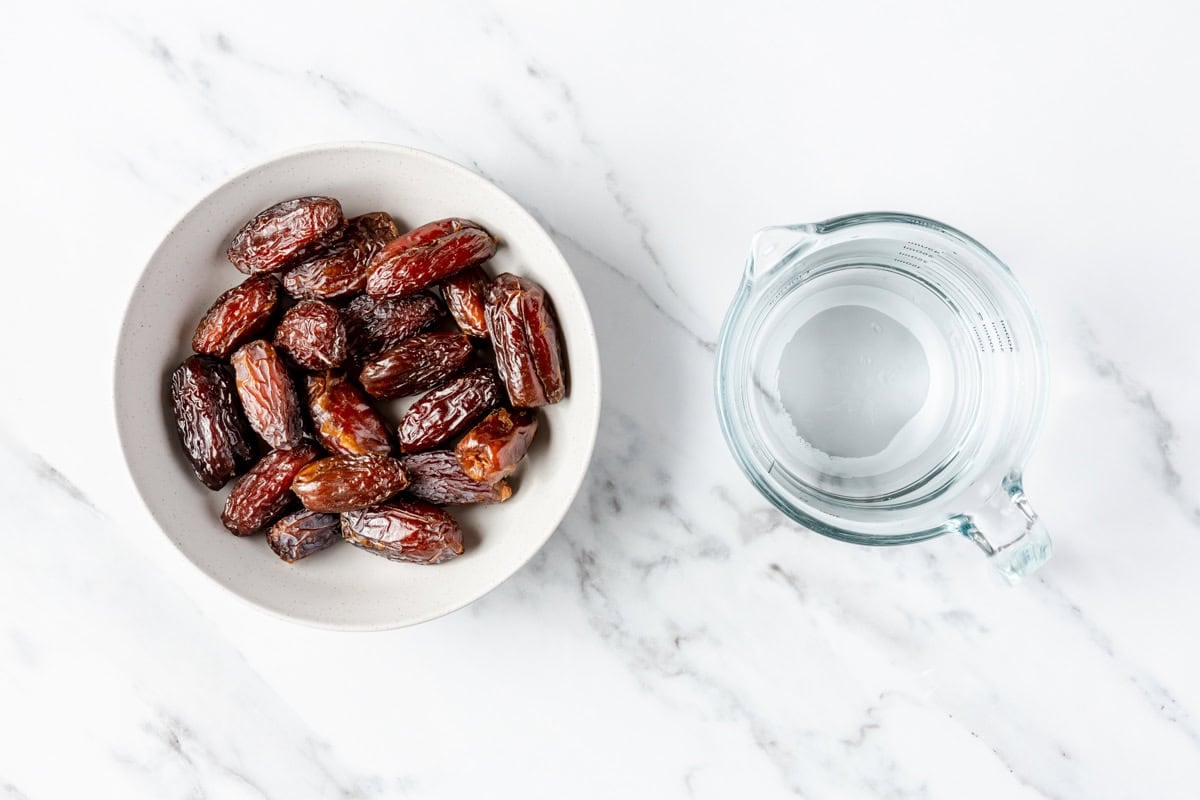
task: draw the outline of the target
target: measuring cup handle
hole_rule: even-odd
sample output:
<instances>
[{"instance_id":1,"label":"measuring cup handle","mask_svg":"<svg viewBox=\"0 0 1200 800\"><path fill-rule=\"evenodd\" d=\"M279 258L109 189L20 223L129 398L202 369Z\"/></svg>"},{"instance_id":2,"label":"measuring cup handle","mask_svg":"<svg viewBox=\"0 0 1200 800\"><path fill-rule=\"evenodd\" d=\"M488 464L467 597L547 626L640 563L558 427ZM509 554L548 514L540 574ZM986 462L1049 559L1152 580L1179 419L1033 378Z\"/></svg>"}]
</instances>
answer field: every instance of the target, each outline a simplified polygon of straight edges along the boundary
<instances>
[{"instance_id":1,"label":"measuring cup handle","mask_svg":"<svg viewBox=\"0 0 1200 800\"><path fill-rule=\"evenodd\" d=\"M962 532L980 547L1009 583L1015 585L1042 566L1053 555L1053 545L1047 531L1024 493L1020 475L1006 480L1000 490L996 492L981 511L961 518Z\"/></svg>"}]
</instances>

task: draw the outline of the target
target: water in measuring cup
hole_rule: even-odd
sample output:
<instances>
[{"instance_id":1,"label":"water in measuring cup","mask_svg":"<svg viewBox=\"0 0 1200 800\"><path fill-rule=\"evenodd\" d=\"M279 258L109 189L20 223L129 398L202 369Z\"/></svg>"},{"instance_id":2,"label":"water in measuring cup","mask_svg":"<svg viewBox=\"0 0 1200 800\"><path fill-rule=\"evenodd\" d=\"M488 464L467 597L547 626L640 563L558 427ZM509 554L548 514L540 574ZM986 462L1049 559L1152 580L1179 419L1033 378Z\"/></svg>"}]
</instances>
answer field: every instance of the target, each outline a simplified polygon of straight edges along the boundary
<instances>
[{"instance_id":1,"label":"water in measuring cup","mask_svg":"<svg viewBox=\"0 0 1200 800\"><path fill-rule=\"evenodd\" d=\"M807 281L776 304L764 326L754 379L759 396L758 419L770 431L776 464L815 488L862 498L899 493L935 468L961 433L961 410L978 390L969 365L975 358L963 333L963 321L935 288L900 271L864 265L841 268Z\"/></svg>"}]
</instances>

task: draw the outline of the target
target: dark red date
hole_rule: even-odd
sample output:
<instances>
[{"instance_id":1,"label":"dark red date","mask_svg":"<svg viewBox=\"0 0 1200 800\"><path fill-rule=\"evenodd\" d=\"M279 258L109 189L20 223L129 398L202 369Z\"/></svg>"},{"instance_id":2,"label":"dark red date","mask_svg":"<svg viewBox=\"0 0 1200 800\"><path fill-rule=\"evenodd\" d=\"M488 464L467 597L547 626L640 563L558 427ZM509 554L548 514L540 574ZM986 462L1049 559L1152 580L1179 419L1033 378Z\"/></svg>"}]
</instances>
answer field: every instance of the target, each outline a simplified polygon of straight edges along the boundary
<instances>
[{"instance_id":1,"label":"dark red date","mask_svg":"<svg viewBox=\"0 0 1200 800\"><path fill-rule=\"evenodd\" d=\"M443 297L450 312L462 331L469 336L480 338L488 338L485 308L486 300L490 286L490 280L480 267L469 267L446 279L441 285Z\"/></svg>"},{"instance_id":2,"label":"dark red date","mask_svg":"<svg viewBox=\"0 0 1200 800\"><path fill-rule=\"evenodd\" d=\"M261 212L248 222L237 232L227 252L228 259L240 271L247 274L279 271L318 247L328 244L341 234L345 223L340 203L334 198L313 196L293 199L279 203Z\"/></svg>"},{"instance_id":3,"label":"dark red date","mask_svg":"<svg viewBox=\"0 0 1200 800\"><path fill-rule=\"evenodd\" d=\"M355 386L342 375L330 373L307 376L306 385L310 413L318 440L331 453L349 455L372 453L387 455L391 450L387 428L383 420Z\"/></svg>"},{"instance_id":4,"label":"dark red date","mask_svg":"<svg viewBox=\"0 0 1200 800\"><path fill-rule=\"evenodd\" d=\"M302 300L285 313L276 330L274 342L276 347L285 351L300 366L311 371L319 371L340 366L347 356L348 350L347 332L341 315L336 308L320 300Z\"/></svg>"},{"instance_id":5,"label":"dark red date","mask_svg":"<svg viewBox=\"0 0 1200 800\"><path fill-rule=\"evenodd\" d=\"M342 313L346 325L351 356L361 360L373 356L426 329L443 316L444 310L436 298L426 293L403 298L376 299L363 294L353 299Z\"/></svg>"},{"instance_id":6,"label":"dark red date","mask_svg":"<svg viewBox=\"0 0 1200 800\"><path fill-rule=\"evenodd\" d=\"M406 396L426 390L443 382L465 366L474 351L470 342L462 333L424 333L403 340L365 363L360 372L360 382L369 395L379 398L390 398Z\"/></svg>"},{"instance_id":7,"label":"dark red date","mask_svg":"<svg viewBox=\"0 0 1200 800\"><path fill-rule=\"evenodd\" d=\"M398 498L384 505L342 515L342 535L345 540L356 546L394 561L424 564L439 564L463 553L462 533L454 519L439 507L422 501Z\"/></svg>"},{"instance_id":8,"label":"dark red date","mask_svg":"<svg viewBox=\"0 0 1200 800\"><path fill-rule=\"evenodd\" d=\"M235 394L233 370L226 364L208 356L191 356L172 373L170 390L172 405L178 435L193 470L199 480L211 490L219 489L253 462L254 454L249 428L239 409Z\"/></svg>"},{"instance_id":9,"label":"dark red date","mask_svg":"<svg viewBox=\"0 0 1200 800\"><path fill-rule=\"evenodd\" d=\"M382 211L350 218L342 238L324 250L303 260L284 274L282 283L289 294L297 298L334 298L360 292L365 288L368 267L373 257L387 243L399 235L398 228L390 216Z\"/></svg>"},{"instance_id":10,"label":"dark red date","mask_svg":"<svg viewBox=\"0 0 1200 800\"><path fill-rule=\"evenodd\" d=\"M404 233L388 244L390 249L395 252L431 245L450 235L465 229L483 229L480 224L468 219L452 217L430 222Z\"/></svg>"},{"instance_id":11,"label":"dark red date","mask_svg":"<svg viewBox=\"0 0 1200 800\"><path fill-rule=\"evenodd\" d=\"M222 294L207 311L198 325L192 339L192 348L196 352L225 358L238 346L265 328L277 308L279 285L274 276L266 275L253 276Z\"/></svg>"},{"instance_id":12,"label":"dark red date","mask_svg":"<svg viewBox=\"0 0 1200 800\"><path fill-rule=\"evenodd\" d=\"M383 502L405 488L407 481L401 462L379 454L334 456L311 463L298 473L292 483L292 490L300 499L304 506L310 510L331 513L340 513L365 508Z\"/></svg>"},{"instance_id":13,"label":"dark red date","mask_svg":"<svg viewBox=\"0 0 1200 800\"><path fill-rule=\"evenodd\" d=\"M424 244L414 245L407 235L395 239L376 255L370 267L366 288L367 294L377 297L401 297L413 294L450 276L462 269L481 263L495 255L496 243L488 232L479 227L461 227L460 229Z\"/></svg>"},{"instance_id":14,"label":"dark red date","mask_svg":"<svg viewBox=\"0 0 1200 800\"><path fill-rule=\"evenodd\" d=\"M279 519L266 534L267 541L272 550L285 562L292 563L329 547L342 539L339 515L300 510Z\"/></svg>"},{"instance_id":15,"label":"dark red date","mask_svg":"<svg viewBox=\"0 0 1200 800\"><path fill-rule=\"evenodd\" d=\"M257 533L282 514L296 500L289 488L296 475L308 464L318 457L319 451L313 445L302 445L290 450L273 450L265 456L248 472L235 482L227 499L221 517L226 528L236 535L245 536Z\"/></svg>"},{"instance_id":16,"label":"dark red date","mask_svg":"<svg viewBox=\"0 0 1200 800\"><path fill-rule=\"evenodd\" d=\"M525 409L512 410L499 408L489 414L469 431L456 446L455 453L465 474L476 481L489 482L500 480L512 474L526 454L536 432L538 424L536 412Z\"/></svg>"},{"instance_id":17,"label":"dark red date","mask_svg":"<svg viewBox=\"0 0 1200 800\"><path fill-rule=\"evenodd\" d=\"M458 457L452 451L436 450L406 455L402 460L409 482L406 492L422 500L439 505L490 503L504 502L512 495L512 489L504 479L489 483L477 481L469 477L460 466Z\"/></svg>"},{"instance_id":18,"label":"dark red date","mask_svg":"<svg viewBox=\"0 0 1200 800\"><path fill-rule=\"evenodd\" d=\"M501 390L492 368L480 367L471 370L426 394L414 403L401 420L398 430L398 439L402 452L409 453L433 448L461 432L485 414L499 402Z\"/></svg>"},{"instance_id":19,"label":"dark red date","mask_svg":"<svg viewBox=\"0 0 1200 800\"><path fill-rule=\"evenodd\" d=\"M251 426L270 447L287 449L298 445L305 435L298 398L291 378L283 361L271 344L263 340L255 340L243 346L234 353L231 360L235 370L237 392L246 416Z\"/></svg>"},{"instance_id":20,"label":"dark red date","mask_svg":"<svg viewBox=\"0 0 1200 800\"><path fill-rule=\"evenodd\" d=\"M533 281L506 273L495 278L489 292L486 310L487 322L496 356L497 369L506 387L511 403L519 407L536 407L559 402L565 396L565 387L557 326L549 309L544 290Z\"/></svg>"}]
</instances>

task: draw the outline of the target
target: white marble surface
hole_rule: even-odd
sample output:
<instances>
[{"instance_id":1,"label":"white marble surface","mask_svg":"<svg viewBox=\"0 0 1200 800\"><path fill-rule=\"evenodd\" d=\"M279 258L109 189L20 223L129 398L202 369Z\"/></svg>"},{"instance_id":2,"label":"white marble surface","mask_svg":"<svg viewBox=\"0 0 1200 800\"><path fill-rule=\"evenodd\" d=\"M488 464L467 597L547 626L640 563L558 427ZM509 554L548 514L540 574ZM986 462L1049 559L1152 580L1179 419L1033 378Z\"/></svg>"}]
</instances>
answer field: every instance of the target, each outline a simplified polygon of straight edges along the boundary
<instances>
[{"instance_id":1,"label":"white marble surface","mask_svg":"<svg viewBox=\"0 0 1200 800\"><path fill-rule=\"evenodd\" d=\"M0 798L418 797L1176 798L1200 792L1200 371L1195 224L1200 211L1197 6L1180 2L966 3L491 3L288 5L221 1L189 4L52 2L11 6L0 21L0 225L4 235L0 415ZM192 573L139 512L111 426L110 361L125 298L158 238L202 194L244 166L303 143L338 139L394 140L468 163L523 201L554 233L590 298L604 356L606 412L588 483L559 532L530 566L475 606L431 624L381 635L342 635L293 627L247 609ZM979 237L1016 269L1048 327L1054 382L1048 421L1026 485L1056 538L1057 558L1017 590L1004 587L969 542L946 539L906 549L873 550L838 544L787 525L745 483L721 441L710 396L713 341L754 229L882 207L939 217Z\"/></svg>"}]
</instances>

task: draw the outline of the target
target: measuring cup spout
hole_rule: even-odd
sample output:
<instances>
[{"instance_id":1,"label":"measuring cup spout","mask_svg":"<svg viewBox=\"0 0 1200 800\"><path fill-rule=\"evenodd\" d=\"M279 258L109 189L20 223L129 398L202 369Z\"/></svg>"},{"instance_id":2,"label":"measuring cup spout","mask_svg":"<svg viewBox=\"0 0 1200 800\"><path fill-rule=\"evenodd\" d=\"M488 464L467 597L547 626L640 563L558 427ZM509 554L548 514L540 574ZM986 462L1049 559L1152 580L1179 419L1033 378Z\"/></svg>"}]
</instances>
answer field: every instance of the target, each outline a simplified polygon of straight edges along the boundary
<instances>
[{"instance_id":1,"label":"measuring cup spout","mask_svg":"<svg viewBox=\"0 0 1200 800\"><path fill-rule=\"evenodd\" d=\"M782 266L791 262L813 246L819 237L813 225L809 224L767 227L757 232L753 238L752 245L746 268L746 278L751 281L759 280L772 273Z\"/></svg>"},{"instance_id":2,"label":"measuring cup spout","mask_svg":"<svg viewBox=\"0 0 1200 800\"><path fill-rule=\"evenodd\" d=\"M981 511L963 517L961 521L963 533L980 547L1008 582L1015 585L1046 562L1053 555L1053 544L1043 524L1025 494L1019 476L1007 478L1001 490L996 492Z\"/></svg>"}]
</instances>

